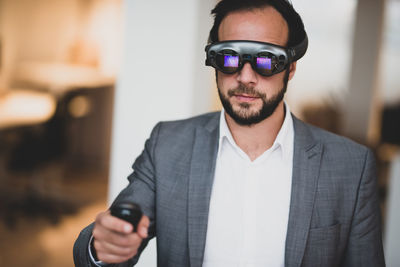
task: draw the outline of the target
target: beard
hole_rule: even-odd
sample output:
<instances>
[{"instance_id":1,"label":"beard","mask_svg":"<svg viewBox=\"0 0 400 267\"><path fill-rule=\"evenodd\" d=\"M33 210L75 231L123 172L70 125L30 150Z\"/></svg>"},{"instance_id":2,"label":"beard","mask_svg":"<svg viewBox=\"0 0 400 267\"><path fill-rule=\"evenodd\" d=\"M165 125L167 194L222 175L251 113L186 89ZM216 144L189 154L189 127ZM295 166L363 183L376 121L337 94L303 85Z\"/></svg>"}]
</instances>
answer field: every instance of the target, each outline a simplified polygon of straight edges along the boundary
<instances>
[{"instance_id":1,"label":"beard","mask_svg":"<svg viewBox=\"0 0 400 267\"><path fill-rule=\"evenodd\" d=\"M272 115L275 111L277 107L283 99L287 88L288 80L288 75L285 75L283 82L283 87L277 94L272 97L268 99L267 98L266 94L258 92L254 87L246 87L245 85L241 84L236 88L228 90L228 96L225 96L218 87L218 93L222 104L226 113L238 124L244 126L250 126L258 123L264 120ZM261 99L263 103L261 108L254 112L250 112L251 104L247 103L240 103L240 110L237 111L233 109L233 105L230 103L229 98L239 94L247 94Z\"/></svg>"}]
</instances>

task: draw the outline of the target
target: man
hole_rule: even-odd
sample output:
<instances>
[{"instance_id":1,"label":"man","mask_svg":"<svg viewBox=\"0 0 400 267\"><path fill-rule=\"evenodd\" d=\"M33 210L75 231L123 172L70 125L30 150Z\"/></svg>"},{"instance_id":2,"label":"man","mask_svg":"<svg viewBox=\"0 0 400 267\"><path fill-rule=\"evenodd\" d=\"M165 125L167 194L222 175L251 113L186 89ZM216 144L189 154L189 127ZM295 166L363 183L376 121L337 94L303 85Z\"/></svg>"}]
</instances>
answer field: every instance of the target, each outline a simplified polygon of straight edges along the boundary
<instances>
[{"instance_id":1,"label":"man","mask_svg":"<svg viewBox=\"0 0 400 267\"><path fill-rule=\"evenodd\" d=\"M212 113L186 120L160 123L155 127L142 152L133 165L134 172L129 177L129 185L120 193L115 202L127 201L139 204L144 212L136 233L132 233L132 225L110 215L109 211L100 213L93 224L83 230L75 244L74 257L77 266L106 266L109 262L117 266L133 266L150 238L157 236L158 266L184 267L269 266L384 266L381 238L381 231L374 162L371 153L367 148L303 123L294 117L283 100L288 81L295 75L297 59L304 55L307 47L307 38L301 19L290 4L284 0L221 0L213 11L215 21L210 33L210 45L206 47L207 63L215 68L219 95L224 108L221 113Z\"/></svg>"}]
</instances>

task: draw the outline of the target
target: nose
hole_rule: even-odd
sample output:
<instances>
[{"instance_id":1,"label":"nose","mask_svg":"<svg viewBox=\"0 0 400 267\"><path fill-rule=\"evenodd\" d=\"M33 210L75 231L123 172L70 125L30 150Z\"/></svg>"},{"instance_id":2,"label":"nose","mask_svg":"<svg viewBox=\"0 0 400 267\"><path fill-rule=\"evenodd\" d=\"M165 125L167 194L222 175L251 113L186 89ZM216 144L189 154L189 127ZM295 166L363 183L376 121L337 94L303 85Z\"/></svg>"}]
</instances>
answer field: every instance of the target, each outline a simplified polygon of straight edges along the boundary
<instances>
[{"instance_id":1,"label":"nose","mask_svg":"<svg viewBox=\"0 0 400 267\"><path fill-rule=\"evenodd\" d=\"M257 82L257 76L255 72L252 68L250 63L248 62L246 62L243 67L239 72L238 76L237 77L238 82L240 82L245 85L249 85L254 84Z\"/></svg>"}]
</instances>

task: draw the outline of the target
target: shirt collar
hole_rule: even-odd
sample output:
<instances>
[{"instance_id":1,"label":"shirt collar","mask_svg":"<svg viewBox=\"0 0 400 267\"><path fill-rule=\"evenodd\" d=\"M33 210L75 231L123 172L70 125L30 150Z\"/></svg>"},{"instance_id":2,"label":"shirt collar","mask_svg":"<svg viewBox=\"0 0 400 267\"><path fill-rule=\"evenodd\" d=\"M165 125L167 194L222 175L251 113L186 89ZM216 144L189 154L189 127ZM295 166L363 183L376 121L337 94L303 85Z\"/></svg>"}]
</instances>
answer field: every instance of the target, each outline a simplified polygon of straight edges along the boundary
<instances>
[{"instance_id":1,"label":"shirt collar","mask_svg":"<svg viewBox=\"0 0 400 267\"><path fill-rule=\"evenodd\" d=\"M285 101L284 103L285 111L285 116L284 121L272 146L269 150L273 151L276 149L281 148L282 152L282 156L284 160L288 159L289 160L291 156L293 151L294 134L293 119L289 107ZM220 123L219 130L220 134L219 139L219 149L218 153L220 153L222 143L224 139L227 139L232 146L239 148L234 140L226 121L225 116L225 112L223 108L220 116Z\"/></svg>"}]
</instances>

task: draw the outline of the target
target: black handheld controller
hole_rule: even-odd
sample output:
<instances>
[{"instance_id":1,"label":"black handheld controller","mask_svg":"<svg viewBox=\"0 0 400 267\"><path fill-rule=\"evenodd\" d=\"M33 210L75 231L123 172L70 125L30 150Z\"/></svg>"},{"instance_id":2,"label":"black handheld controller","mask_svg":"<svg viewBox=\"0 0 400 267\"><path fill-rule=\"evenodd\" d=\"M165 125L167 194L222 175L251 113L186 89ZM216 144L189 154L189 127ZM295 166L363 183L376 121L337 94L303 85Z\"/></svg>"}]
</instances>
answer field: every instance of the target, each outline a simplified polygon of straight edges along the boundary
<instances>
[{"instance_id":1,"label":"black handheld controller","mask_svg":"<svg viewBox=\"0 0 400 267\"><path fill-rule=\"evenodd\" d=\"M138 224L143 214L141 209L140 206L134 203L125 202L121 202L113 205L112 206L110 212L111 210L111 215L112 215L128 222L132 224L133 228L133 232L136 232Z\"/></svg>"}]
</instances>

